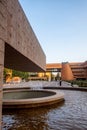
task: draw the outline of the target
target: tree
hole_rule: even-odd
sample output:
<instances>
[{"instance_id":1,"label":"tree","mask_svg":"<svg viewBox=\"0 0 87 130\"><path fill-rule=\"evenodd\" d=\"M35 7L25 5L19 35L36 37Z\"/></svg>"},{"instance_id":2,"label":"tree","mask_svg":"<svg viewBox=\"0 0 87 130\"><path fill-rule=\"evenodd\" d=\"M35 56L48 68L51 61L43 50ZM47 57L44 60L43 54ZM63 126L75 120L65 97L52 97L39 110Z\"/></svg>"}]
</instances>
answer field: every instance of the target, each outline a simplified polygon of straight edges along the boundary
<instances>
[{"instance_id":1,"label":"tree","mask_svg":"<svg viewBox=\"0 0 87 130\"><path fill-rule=\"evenodd\" d=\"M4 79L6 82L6 77L10 76L9 77L11 78L17 76L23 79L27 80L29 76L29 73L27 72L23 72L10 69L6 68L4 68Z\"/></svg>"},{"instance_id":2,"label":"tree","mask_svg":"<svg viewBox=\"0 0 87 130\"><path fill-rule=\"evenodd\" d=\"M12 77L18 76L22 78L23 79L28 79L29 75L29 73L28 72L24 72L13 70L12 71Z\"/></svg>"}]
</instances>

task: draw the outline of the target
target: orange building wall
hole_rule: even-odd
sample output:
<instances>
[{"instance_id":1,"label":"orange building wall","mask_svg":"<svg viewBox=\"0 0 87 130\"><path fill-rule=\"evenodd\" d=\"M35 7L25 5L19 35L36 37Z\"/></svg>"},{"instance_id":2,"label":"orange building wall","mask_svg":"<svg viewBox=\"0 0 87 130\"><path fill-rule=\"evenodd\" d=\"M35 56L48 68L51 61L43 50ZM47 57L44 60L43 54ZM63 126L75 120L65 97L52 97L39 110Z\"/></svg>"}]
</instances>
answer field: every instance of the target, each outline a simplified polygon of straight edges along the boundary
<instances>
[{"instance_id":1,"label":"orange building wall","mask_svg":"<svg viewBox=\"0 0 87 130\"><path fill-rule=\"evenodd\" d=\"M50 64L46 64L46 69L58 68L61 69L62 68L62 64L60 63L48 63Z\"/></svg>"},{"instance_id":2,"label":"orange building wall","mask_svg":"<svg viewBox=\"0 0 87 130\"><path fill-rule=\"evenodd\" d=\"M83 64L85 71L85 76L87 80L87 62L86 60Z\"/></svg>"},{"instance_id":3,"label":"orange building wall","mask_svg":"<svg viewBox=\"0 0 87 130\"><path fill-rule=\"evenodd\" d=\"M86 72L85 67L83 62L76 62L74 63L70 63L70 68L71 66L72 72L73 74L75 79L86 79L86 73L85 75Z\"/></svg>"},{"instance_id":4,"label":"orange building wall","mask_svg":"<svg viewBox=\"0 0 87 130\"><path fill-rule=\"evenodd\" d=\"M75 62L69 63L67 62L62 64L60 63L51 63L46 65L46 69L48 72L48 69L50 73L50 70L56 69L60 70L61 74L61 76L62 80L66 80L81 79L87 79L87 61L83 62Z\"/></svg>"},{"instance_id":5,"label":"orange building wall","mask_svg":"<svg viewBox=\"0 0 87 130\"><path fill-rule=\"evenodd\" d=\"M72 71L70 66L68 62L64 63L62 63L61 78L63 80L73 80L74 79Z\"/></svg>"},{"instance_id":6,"label":"orange building wall","mask_svg":"<svg viewBox=\"0 0 87 130\"><path fill-rule=\"evenodd\" d=\"M38 73L38 78L41 79L39 78L43 79L42 78L45 80L51 81L52 77L52 72L60 73L60 76L59 77L63 80L67 80L82 79L87 79L87 61L85 62L77 62L67 63L69 62L61 63L52 63L46 64L46 72L42 73Z\"/></svg>"}]
</instances>

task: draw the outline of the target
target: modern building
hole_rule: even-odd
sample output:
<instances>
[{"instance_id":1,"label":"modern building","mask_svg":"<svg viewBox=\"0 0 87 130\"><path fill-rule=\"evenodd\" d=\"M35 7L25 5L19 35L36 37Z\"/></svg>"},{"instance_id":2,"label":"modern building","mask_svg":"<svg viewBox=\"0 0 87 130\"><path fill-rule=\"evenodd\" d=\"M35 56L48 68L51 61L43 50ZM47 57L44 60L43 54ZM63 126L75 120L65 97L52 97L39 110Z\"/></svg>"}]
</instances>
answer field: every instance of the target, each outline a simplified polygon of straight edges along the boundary
<instances>
[{"instance_id":1,"label":"modern building","mask_svg":"<svg viewBox=\"0 0 87 130\"><path fill-rule=\"evenodd\" d=\"M48 81L60 79L68 81L71 80L80 80L78 79L82 80L86 80L87 78L87 61L83 62L74 62L70 63L66 62L60 63L54 63L46 64L46 72L42 73L41 72L39 73L34 74L32 78L32 74L29 79L30 80L50 80Z\"/></svg>"},{"instance_id":2,"label":"modern building","mask_svg":"<svg viewBox=\"0 0 87 130\"><path fill-rule=\"evenodd\" d=\"M46 57L34 32L20 4L18 0L0 0L0 130L1 130L2 114L2 104L3 88L2 90L3 82L3 71L4 67L21 71L34 71L32 72L38 71L36 72L43 71L41 72L45 71L46 63Z\"/></svg>"},{"instance_id":3,"label":"modern building","mask_svg":"<svg viewBox=\"0 0 87 130\"><path fill-rule=\"evenodd\" d=\"M80 62L74 63L70 63L70 66L75 80L76 79L83 79L83 80L87 79L87 61L85 62Z\"/></svg>"},{"instance_id":4,"label":"modern building","mask_svg":"<svg viewBox=\"0 0 87 130\"><path fill-rule=\"evenodd\" d=\"M87 61L83 62L77 62L67 63L69 62L60 63L56 64L58 63L54 64L56 63L52 64L54 63L50 64L47 64L46 67L46 72L54 72L61 73L60 76L61 79L64 80L75 80L76 78L76 80L80 79L85 80L87 79Z\"/></svg>"}]
</instances>

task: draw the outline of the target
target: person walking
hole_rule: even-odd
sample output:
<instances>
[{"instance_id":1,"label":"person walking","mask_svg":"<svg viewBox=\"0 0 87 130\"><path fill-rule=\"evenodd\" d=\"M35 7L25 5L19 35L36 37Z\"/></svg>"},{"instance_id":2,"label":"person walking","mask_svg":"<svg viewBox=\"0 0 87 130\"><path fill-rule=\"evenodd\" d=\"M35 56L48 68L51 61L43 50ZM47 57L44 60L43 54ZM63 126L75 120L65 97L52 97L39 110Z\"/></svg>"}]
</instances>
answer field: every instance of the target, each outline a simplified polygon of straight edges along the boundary
<instances>
[{"instance_id":1,"label":"person walking","mask_svg":"<svg viewBox=\"0 0 87 130\"><path fill-rule=\"evenodd\" d=\"M73 82L71 82L71 86L73 87Z\"/></svg>"},{"instance_id":2,"label":"person walking","mask_svg":"<svg viewBox=\"0 0 87 130\"><path fill-rule=\"evenodd\" d=\"M61 87L62 82L60 79L59 84Z\"/></svg>"}]
</instances>

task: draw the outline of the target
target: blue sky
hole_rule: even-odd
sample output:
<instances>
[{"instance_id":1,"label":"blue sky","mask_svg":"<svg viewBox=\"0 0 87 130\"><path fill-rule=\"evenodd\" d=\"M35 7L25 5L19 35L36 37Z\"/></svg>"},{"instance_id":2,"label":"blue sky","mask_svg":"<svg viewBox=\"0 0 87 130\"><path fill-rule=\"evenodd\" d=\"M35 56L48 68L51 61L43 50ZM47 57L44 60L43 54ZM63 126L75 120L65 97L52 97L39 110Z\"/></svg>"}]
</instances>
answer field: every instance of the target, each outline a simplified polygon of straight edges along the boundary
<instances>
[{"instance_id":1,"label":"blue sky","mask_svg":"<svg viewBox=\"0 0 87 130\"><path fill-rule=\"evenodd\" d=\"M29 20L30 23L46 55L46 62L48 63L67 62L65 61L72 62L76 62L83 61L87 60L87 0L19 0L26 15Z\"/></svg>"}]
</instances>

